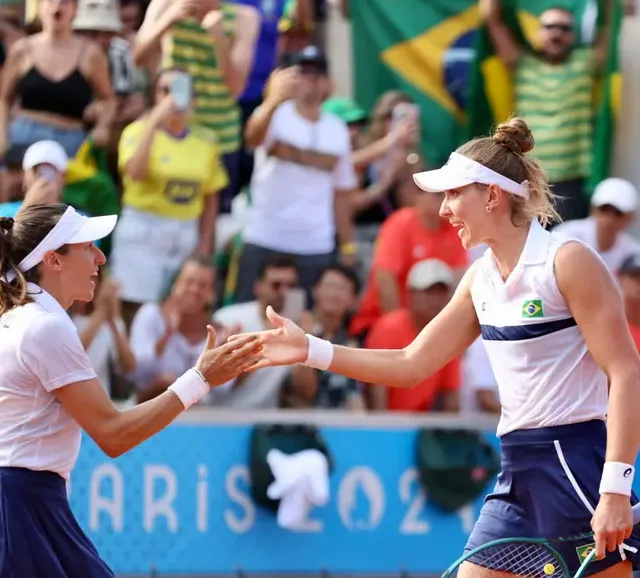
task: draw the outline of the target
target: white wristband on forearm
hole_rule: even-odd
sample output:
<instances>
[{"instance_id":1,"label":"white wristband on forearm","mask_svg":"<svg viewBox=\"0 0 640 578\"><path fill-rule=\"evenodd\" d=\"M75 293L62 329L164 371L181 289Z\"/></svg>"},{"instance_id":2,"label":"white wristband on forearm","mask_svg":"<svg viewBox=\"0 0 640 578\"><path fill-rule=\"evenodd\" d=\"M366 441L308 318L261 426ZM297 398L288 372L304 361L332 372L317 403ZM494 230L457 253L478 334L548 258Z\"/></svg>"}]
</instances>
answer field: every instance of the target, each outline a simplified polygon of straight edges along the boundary
<instances>
[{"instance_id":1,"label":"white wristband on forearm","mask_svg":"<svg viewBox=\"0 0 640 578\"><path fill-rule=\"evenodd\" d=\"M172 391L180 400L186 409L200 400L209 392L209 386L203 375L196 368L191 368L176 380L168 389Z\"/></svg>"},{"instance_id":2,"label":"white wristband on forearm","mask_svg":"<svg viewBox=\"0 0 640 578\"><path fill-rule=\"evenodd\" d=\"M302 364L320 370L325 370L329 368L333 358L333 346L330 342L311 335L307 334L308 344L308 354L307 358Z\"/></svg>"},{"instance_id":3,"label":"white wristband on forearm","mask_svg":"<svg viewBox=\"0 0 640 578\"><path fill-rule=\"evenodd\" d=\"M599 494L608 493L630 496L633 482L635 468L631 465L619 462L606 462L604 466L599 490Z\"/></svg>"}]
</instances>

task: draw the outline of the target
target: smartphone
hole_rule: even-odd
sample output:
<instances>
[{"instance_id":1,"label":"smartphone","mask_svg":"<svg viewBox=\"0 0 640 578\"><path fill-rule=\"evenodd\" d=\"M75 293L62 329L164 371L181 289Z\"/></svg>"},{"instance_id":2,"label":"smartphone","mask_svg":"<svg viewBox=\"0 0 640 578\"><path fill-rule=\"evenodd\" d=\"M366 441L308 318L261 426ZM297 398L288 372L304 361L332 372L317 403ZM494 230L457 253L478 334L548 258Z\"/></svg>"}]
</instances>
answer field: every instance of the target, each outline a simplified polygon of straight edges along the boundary
<instances>
[{"instance_id":1,"label":"smartphone","mask_svg":"<svg viewBox=\"0 0 640 578\"><path fill-rule=\"evenodd\" d=\"M36 170L36 174L40 177L44 179L48 182L51 183L55 182L58 174L55 168L49 165L40 165Z\"/></svg>"},{"instance_id":2,"label":"smartphone","mask_svg":"<svg viewBox=\"0 0 640 578\"><path fill-rule=\"evenodd\" d=\"M175 75L171 84L171 94L173 97L176 110L184 112L189 108L192 98L192 83L190 75L180 72L175 73Z\"/></svg>"},{"instance_id":3,"label":"smartphone","mask_svg":"<svg viewBox=\"0 0 640 578\"><path fill-rule=\"evenodd\" d=\"M296 288L292 288L287 291L285 295L284 304L282 314L285 317L290 319L295 322L299 321L304 311L306 310L307 300L306 292L302 289Z\"/></svg>"},{"instance_id":4,"label":"smartphone","mask_svg":"<svg viewBox=\"0 0 640 578\"><path fill-rule=\"evenodd\" d=\"M392 121L394 125L396 125L408 118L418 119L420 114L420 109L416 104L401 102L394 107L392 111Z\"/></svg>"}]
</instances>

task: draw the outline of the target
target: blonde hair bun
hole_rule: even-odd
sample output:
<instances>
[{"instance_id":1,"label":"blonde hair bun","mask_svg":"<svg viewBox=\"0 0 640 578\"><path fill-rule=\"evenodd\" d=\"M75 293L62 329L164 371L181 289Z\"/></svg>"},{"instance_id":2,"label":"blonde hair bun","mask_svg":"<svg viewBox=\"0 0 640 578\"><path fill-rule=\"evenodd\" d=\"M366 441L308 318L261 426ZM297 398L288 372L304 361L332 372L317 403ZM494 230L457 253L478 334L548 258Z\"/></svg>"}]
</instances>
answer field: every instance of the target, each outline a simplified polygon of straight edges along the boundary
<instances>
[{"instance_id":1,"label":"blonde hair bun","mask_svg":"<svg viewBox=\"0 0 640 578\"><path fill-rule=\"evenodd\" d=\"M530 151L534 148L535 141L532 133L526 122L523 119L515 117L508 120L507 122L499 124L492 138L497 143L507 148L515 154L521 155Z\"/></svg>"}]
</instances>

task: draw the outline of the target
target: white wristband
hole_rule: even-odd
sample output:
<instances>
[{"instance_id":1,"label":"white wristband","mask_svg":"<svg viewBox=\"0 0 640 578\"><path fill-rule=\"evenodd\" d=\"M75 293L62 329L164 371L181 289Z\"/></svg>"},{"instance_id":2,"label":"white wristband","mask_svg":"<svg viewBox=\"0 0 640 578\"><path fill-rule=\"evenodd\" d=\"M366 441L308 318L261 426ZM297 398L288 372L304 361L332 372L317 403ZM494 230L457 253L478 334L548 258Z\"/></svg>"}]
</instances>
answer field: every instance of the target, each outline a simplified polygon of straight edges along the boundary
<instances>
[{"instance_id":1,"label":"white wristband","mask_svg":"<svg viewBox=\"0 0 640 578\"><path fill-rule=\"evenodd\" d=\"M635 467L631 465L619 462L606 462L604 466L599 491L600 494L606 493L619 494L629 496L631 495Z\"/></svg>"},{"instance_id":2,"label":"white wristband","mask_svg":"<svg viewBox=\"0 0 640 578\"><path fill-rule=\"evenodd\" d=\"M203 375L196 368L191 368L176 380L168 389L172 391L180 400L186 409L204 397L209 391L209 386Z\"/></svg>"},{"instance_id":3,"label":"white wristband","mask_svg":"<svg viewBox=\"0 0 640 578\"><path fill-rule=\"evenodd\" d=\"M302 364L320 370L325 370L329 368L333 358L333 346L330 342L311 335L307 334L308 344L308 354L307 358Z\"/></svg>"}]
</instances>

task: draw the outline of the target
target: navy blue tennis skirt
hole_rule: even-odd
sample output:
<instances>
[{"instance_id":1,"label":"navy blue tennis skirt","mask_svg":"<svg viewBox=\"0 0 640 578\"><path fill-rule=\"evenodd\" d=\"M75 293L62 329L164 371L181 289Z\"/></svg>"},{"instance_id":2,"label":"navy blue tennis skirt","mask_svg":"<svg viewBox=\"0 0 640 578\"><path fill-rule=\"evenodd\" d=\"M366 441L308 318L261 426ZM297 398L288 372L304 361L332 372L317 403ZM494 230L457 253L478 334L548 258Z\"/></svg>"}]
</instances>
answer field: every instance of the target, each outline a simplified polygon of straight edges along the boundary
<instances>
[{"instance_id":1,"label":"navy blue tennis skirt","mask_svg":"<svg viewBox=\"0 0 640 578\"><path fill-rule=\"evenodd\" d=\"M52 472L42 472L19 468L0 467L0 578L113 578L114 574L98 554L97 550L79 526L71 510L67 497L65 479Z\"/></svg>"},{"instance_id":2,"label":"navy blue tennis skirt","mask_svg":"<svg viewBox=\"0 0 640 578\"><path fill-rule=\"evenodd\" d=\"M599 485L605 459L607 431L604 421L594 420L586 422L561 426L515 431L501 437L501 456L502 468L494 490L487 498L466 546L466 552L495 540L516 537L549 539L581 535L591 532L590 520L599 499ZM637 571L639 558L636 554L640 546L640 526L636 526L631 536L617 552L607 554L604 560L595 561L587 567L586 575L597 573L624 560L630 560ZM593 538L555 544L573 575L583 560L582 553L587 545L591 545ZM471 561L483 566L482 554L472 556ZM532 576L540 575L540 568L531 568ZM632 505L638 501L634 493L631 498Z\"/></svg>"}]
</instances>

